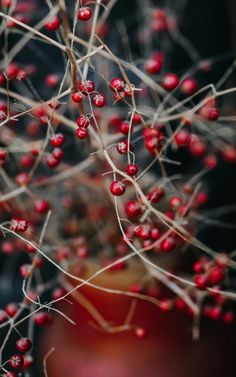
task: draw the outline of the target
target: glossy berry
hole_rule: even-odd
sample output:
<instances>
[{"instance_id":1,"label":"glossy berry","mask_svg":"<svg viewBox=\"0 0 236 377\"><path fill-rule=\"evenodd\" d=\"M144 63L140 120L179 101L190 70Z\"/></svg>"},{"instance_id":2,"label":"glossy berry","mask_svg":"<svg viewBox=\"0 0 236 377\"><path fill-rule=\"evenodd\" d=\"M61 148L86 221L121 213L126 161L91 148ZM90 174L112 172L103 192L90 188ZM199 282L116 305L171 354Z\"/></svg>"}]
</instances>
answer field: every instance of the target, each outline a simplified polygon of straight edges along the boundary
<instances>
[{"instance_id":1,"label":"glossy berry","mask_svg":"<svg viewBox=\"0 0 236 377\"><path fill-rule=\"evenodd\" d=\"M10 363L11 368L16 369L21 369L23 365L24 361L23 356L19 354L15 354L11 356L9 360L9 365Z\"/></svg>"},{"instance_id":2,"label":"glossy berry","mask_svg":"<svg viewBox=\"0 0 236 377\"><path fill-rule=\"evenodd\" d=\"M129 164L128 166L127 164L126 171L126 172L129 176L133 176L137 174L138 170L138 166L135 164Z\"/></svg>"},{"instance_id":3,"label":"glossy berry","mask_svg":"<svg viewBox=\"0 0 236 377\"><path fill-rule=\"evenodd\" d=\"M92 15L92 12L90 8L88 7L81 7L78 12L78 19L82 21L86 21L90 19Z\"/></svg>"},{"instance_id":4,"label":"glossy berry","mask_svg":"<svg viewBox=\"0 0 236 377\"><path fill-rule=\"evenodd\" d=\"M104 107L106 102L105 99L104 95L100 94L96 94L93 98L92 103L93 101L93 103L96 107L100 108Z\"/></svg>"},{"instance_id":5,"label":"glossy berry","mask_svg":"<svg viewBox=\"0 0 236 377\"><path fill-rule=\"evenodd\" d=\"M117 91L120 92L124 89L124 81L121 79L117 77L113 78L110 82L110 89L115 92Z\"/></svg>"},{"instance_id":6,"label":"glossy berry","mask_svg":"<svg viewBox=\"0 0 236 377\"><path fill-rule=\"evenodd\" d=\"M120 181L113 181L110 186L110 190L113 195L116 196L120 196L124 194L126 189L125 185Z\"/></svg>"},{"instance_id":7,"label":"glossy berry","mask_svg":"<svg viewBox=\"0 0 236 377\"><path fill-rule=\"evenodd\" d=\"M117 149L118 153L122 154L126 154L128 151L128 142L127 140L123 140L117 144Z\"/></svg>"},{"instance_id":8,"label":"glossy berry","mask_svg":"<svg viewBox=\"0 0 236 377\"><path fill-rule=\"evenodd\" d=\"M64 142L65 140L65 136L63 134L59 133L57 134L56 134L50 138L50 143L51 141L52 146L56 147L60 147Z\"/></svg>"},{"instance_id":9,"label":"glossy berry","mask_svg":"<svg viewBox=\"0 0 236 377\"><path fill-rule=\"evenodd\" d=\"M125 206L125 211L128 217L133 218L135 218L141 215L142 210L138 202L133 200L128 202L127 202Z\"/></svg>"},{"instance_id":10,"label":"glossy berry","mask_svg":"<svg viewBox=\"0 0 236 377\"><path fill-rule=\"evenodd\" d=\"M71 97L73 101L73 102L77 103L81 103L82 102L84 97L82 93L80 92L75 92L73 93L72 93Z\"/></svg>"},{"instance_id":11,"label":"glossy berry","mask_svg":"<svg viewBox=\"0 0 236 377\"><path fill-rule=\"evenodd\" d=\"M90 80L87 80L83 82L78 82L78 89L83 93L81 94L87 95L93 92L94 92L95 86L94 82Z\"/></svg>"},{"instance_id":12,"label":"glossy berry","mask_svg":"<svg viewBox=\"0 0 236 377\"><path fill-rule=\"evenodd\" d=\"M81 140L85 139L88 135L88 133L87 129L83 128L79 128L75 131L77 132L75 133L77 138Z\"/></svg>"},{"instance_id":13,"label":"glossy berry","mask_svg":"<svg viewBox=\"0 0 236 377\"><path fill-rule=\"evenodd\" d=\"M90 121L88 117L84 115L80 115L77 119L76 122L78 126L78 127L82 128L86 128L90 125Z\"/></svg>"},{"instance_id":14,"label":"glossy berry","mask_svg":"<svg viewBox=\"0 0 236 377\"><path fill-rule=\"evenodd\" d=\"M26 338L22 338L16 341L16 348L21 352L25 352L29 351L32 347L32 343L30 339Z\"/></svg>"},{"instance_id":15,"label":"glossy berry","mask_svg":"<svg viewBox=\"0 0 236 377\"><path fill-rule=\"evenodd\" d=\"M173 73L167 73L164 77L162 81L162 85L165 90L170 91L174 89L178 86L179 82L179 79L177 75Z\"/></svg>"}]
</instances>

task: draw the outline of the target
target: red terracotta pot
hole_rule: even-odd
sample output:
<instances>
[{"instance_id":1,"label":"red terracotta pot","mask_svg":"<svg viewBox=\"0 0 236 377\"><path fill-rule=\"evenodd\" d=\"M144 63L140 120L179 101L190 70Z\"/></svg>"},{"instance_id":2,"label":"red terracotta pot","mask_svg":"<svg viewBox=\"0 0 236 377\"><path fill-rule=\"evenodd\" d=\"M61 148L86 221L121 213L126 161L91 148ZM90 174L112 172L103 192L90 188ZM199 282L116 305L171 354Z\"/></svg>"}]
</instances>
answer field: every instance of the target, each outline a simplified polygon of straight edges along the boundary
<instances>
[{"instance_id":1,"label":"red terracotta pot","mask_svg":"<svg viewBox=\"0 0 236 377\"><path fill-rule=\"evenodd\" d=\"M207 321L201 325L201 336L198 342L192 340L192 317L176 311L164 313L154 305L144 301L138 300L132 324L147 328L147 335L144 339L137 338L133 330L115 333L108 333L101 329L91 314L74 299L73 305L65 304L59 308L77 323L76 327L68 323L59 315L52 326L45 333L43 341L43 350L44 356L51 347L55 347L55 351L49 358L47 364L48 376L53 377L111 377L231 377L236 377L236 369L234 365L232 355L236 343L232 333L235 329ZM123 324L133 299L127 296L110 294L88 287L83 287L80 291L89 303L113 326ZM143 273L142 267L134 266L123 271L114 271L105 273L92 282L100 286L126 290L132 282L139 280ZM89 270L83 277L89 276L95 267L90 265Z\"/></svg>"}]
</instances>

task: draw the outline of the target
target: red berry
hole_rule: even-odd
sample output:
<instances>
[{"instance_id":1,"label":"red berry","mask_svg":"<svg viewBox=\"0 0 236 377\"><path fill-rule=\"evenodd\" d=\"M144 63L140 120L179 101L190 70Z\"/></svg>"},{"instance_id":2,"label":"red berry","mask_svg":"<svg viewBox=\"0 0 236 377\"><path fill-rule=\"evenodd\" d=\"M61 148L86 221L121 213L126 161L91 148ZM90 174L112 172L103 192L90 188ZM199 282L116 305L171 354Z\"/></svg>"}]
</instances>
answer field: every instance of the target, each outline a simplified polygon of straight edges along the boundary
<instances>
[{"instance_id":1,"label":"red berry","mask_svg":"<svg viewBox=\"0 0 236 377\"><path fill-rule=\"evenodd\" d=\"M83 128L79 128L75 131L77 132L75 133L77 138L81 140L85 139L88 135L88 133L87 129Z\"/></svg>"},{"instance_id":2,"label":"red berry","mask_svg":"<svg viewBox=\"0 0 236 377\"><path fill-rule=\"evenodd\" d=\"M36 313L33 317L33 319L36 325L43 326L50 324L52 320L52 315L50 313L44 312L40 312Z\"/></svg>"},{"instance_id":3,"label":"red berry","mask_svg":"<svg viewBox=\"0 0 236 377\"><path fill-rule=\"evenodd\" d=\"M204 205L208 200L208 194L205 192L199 192L196 196L195 200L197 205Z\"/></svg>"},{"instance_id":4,"label":"red berry","mask_svg":"<svg viewBox=\"0 0 236 377\"><path fill-rule=\"evenodd\" d=\"M179 147L183 147L187 145L188 145L190 139L190 135L188 131L186 130L181 130L177 132L176 132L174 137L176 145Z\"/></svg>"},{"instance_id":5,"label":"red berry","mask_svg":"<svg viewBox=\"0 0 236 377\"><path fill-rule=\"evenodd\" d=\"M47 86L51 88L55 88L57 85L59 81L59 77L55 74L50 74L46 76L45 82Z\"/></svg>"},{"instance_id":6,"label":"red berry","mask_svg":"<svg viewBox=\"0 0 236 377\"><path fill-rule=\"evenodd\" d=\"M141 118L140 114L136 113L135 112L132 119L133 123L138 124L142 123L141 122Z\"/></svg>"},{"instance_id":7,"label":"red berry","mask_svg":"<svg viewBox=\"0 0 236 377\"><path fill-rule=\"evenodd\" d=\"M28 169L32 167L35 161L35 159L31 154L27 154L27 155L22 156L20 160L20 162L23 168L27 169L28 167Z\"/></svg>"},{"instance_id":8,"label":"red berry","mask_svg":"<svg viewBox=\"0 0 236 377\"><path fill-rule=\"evenodd\" d=\"M152 228L151 231L151 238L154 240L158 240L161 236L161 232L160 230L156 228Z\"/></svg>"},{"instance_id":9,"label":"red berry","mask_svg":"<svg viewBox=\"0 0 236 377\"><path fill-rule=\"evenodd\" d=\"M29 351L32 347L32 343L30 339L26 338L22 338L18 340L17 340L16 344L16 348L21 352L25 352Z\"/></svg>"},{"instance_id":10,"label":"red berry","mask_svg":"<svg viewBox=\"0 0 236 377\"><path fill-rule=\"evenodd\" d=\"M22 369L25 370L29 369L33 364L33 359L31 355L25 354L27 355L23 355L24 362L23 365Z\"/></svg>"},{"instance_id":11,"label":"red berry","mask_svg":"<svg viewBox=\"0 0 236 377\"><path fill-rule=\"evenodd\" d=\"M82 82L79 82L78 85L78 89L85 95L87 95L93 92L95 88L95 85L93 81L89 80L86 81Z\"/></svg>"},{"instance_id":12,"label":"red berry","mask_svg":"<svg viewBox=\"0 0 236 377\"><path fill-rule=\"evenodd\" d=\"M20 186L26 186L29 182L29 177L28 173L24 172L21 172L23 173L18 173L20 174L16 175L15 181L16 179L16 183Z\"/></svg>"},{"instance_id":13,"label":"red berry","mask_svg":"<svg viewBox=\"0 0 236 377\"><path fill-rule=\"evenodd\" d=\"M126 154L128 151L128 142L127 140L123 140L117 144L117 149L118 153L122 154Z\"/></svg>"},{"instance_id":14,"label":"red berry","mask_svg":"<svg viewBox=\"0 0 236 377\"><path fill-rule=\"evenodd\" d=\"M92 100L95 106L99 108L100 108L105 106L105 99L104 95L100 94L96 94L93 98L93 100Z\"/></svg>"},{"instance_id":15,"label":"red berry","mask_svg":"<svg viewBox=\"0 0 236 377\"><path fill-rule=\"evenodd\" d=\"M13 218L11 221L10 229L15 232L24 232L26 231L28 227L28 223L25 219L17 218Z\"/></svg>"},{"instance_id":16,"label":"red berry","mask_svg":"<svg viewBox=\"0 0 236 377\"><path fill-rule=\"evenodd\" d=\"M157 74L161 71L162 65L162 63L160 59L156 58L151 58L146 61L144 66L146 71L150 74Z\"/></svg>"},{"instance_id":17,"label":"red berry","mask_svg":"<svg viewBox=\"0 0 236 377\"><path fill-rule=\"evenodd\" d=\"M236 161L236 149L233 147L229 145L227 145L221 153L222 154L222 158L227 162L231 163L235 163Z\"/></svg>"},{"instance_id":18,"label":"red berry","mask_svg":"<svg viewBox=\"0 0 236 377\"><path fill-rule=\"evenodd\" d=\"M110 186L110 190L113 195L116 196L120 196L124 194L126 189L125 185L120 181L113 181Z\"/></svg>"},{"instance_id":19,"label":"red berry","mask_svg":"<svg viewBox=\"0 0 236 377\"><path fill-rule=\"evenodd\" d=\"M7 321L8 320L8 316L6 312L7 311L5 311L1 309L0 310L0 324L1 324Z\"/></svg>"},{"instance_id":20,"label":"red berry","mask_svg":"<svg viewBox=\"0 0 236 377\"><path fill-rule=\"evenodd\" d=\"M147 196L147 199L152 203L158 203L156 202L160 201L164 194L164 189L160 187L161 188L156 188L151 191Z\"/></svg>"},{"instance_id":21,"label":"red berry","mask_svg":"<svg viewBox=\"0 0 236 377\"><path fill-rule=\"evenodd\" d=\"M23 356L19 354L15 354L10 357L9 362L10 366L14 369L21 369L23 365L24 361Z\"/></svg>"},{"instance_id":22,"label":"red berry","mask_svg":"<svg viewBox=\"0 0 236 377\"><path fill-rule=\"evenodd\" d=\"M192 95L197 89L197 83L194 79L188 78L185 78L181 84L180 88L183 94L188 95Z\"/></svg>"},{"instance_id":23,"label":"red berry","mask_svg":"<svg viewBox=\"0 0 236 377\"><path fill-rule=\"evenodd\" d=\"M115 92L117 91L119 92L123 90L124 88L124 81L121 79L117 77L113 78L110 82L110 89Z\"/></svg>"},{"instance_id":24,"label":"red berry","mask_svg":"<svg viewBox=\"0 0 236 377\"><path fill-rule=\"evenodd\" d=\"M82 21L86 21L90 19L92 15L92 12L90 8L88 7L81 7L78 12L78 19Z\"/></svg>"},{"instance_id":25,"label":"red berry","mask_svg":"<svg viewBox=\"0 0 236 377\"><path fill-rule=\"evenodd\" d=\"M30 276L32 270L32 266L29 264L25 264L21 265L19 269L20 275L24 278L26 278Z\"/></svg>"},{"instance_id":26,"label":"red berry","mask_svg":"<svg viewBox=\"0 0 236 377\"><path fill-rule=\"evenodd\" d=\"M174 89L178 86L179 82L179 79L177 75L173 73L167 73L164 77L162 82L162 86L167 90L170 91Z\"/></svg>"},{"instance_id":27,"label":"red berry","mask_svg":"<svg viewBox=\"0 0 236 377\"><path fill-rule=\"evenodd\" d=\"M8 316L12 318L13 317L14 317L18 309L17 304L13 303L8 303L10 304L7 304L5 308L6 312L8 315ZM1 324L1 319L0 322Z\"/></svg>"},{"instance_id":28,"label":"red berry","mask_svg":"<svg viewBox=\"0 0 236 377\"><path fill-rule=\"evenodd\" d=\"M169 206L173 209L175 209L179 207L182 203L182 199L180 197L174 196L171 198L170 198L169 202Z\"/></svg>"},{"instance_id":29,"label":"red berry","mask_svg":"<svg viewBox=\"0 0 236 377\"><path fill-rule=\"evenodd\" d=\"M190 142L188 147L191 154L195 157L201 157L206 153L207 147L205 142L200 140L195 140Z\"/></svg>"},{"instance_id":30,"label":"red berry","mask_svg":"<svg viewBox=\"0 0 236 377\"><path fill-rule=\"evenodd\" d=\"M163 252L168 252L174 249L175 245L175 242L173 238L172 237L168 237L162 241L160 247Z\"/></svg>"},{"instance_id":31,"label":"red berry","mask_svg":"<svg viewBox=\"0 0 236 377\"><path fill-rule=\"evenodd\" d=\"M62 298L66 293L66 291L62 288L58 287L60 288L56 288L53 292L52 294L53 300L58 300Z\"/></svg>"},{"instance_id":32,"label":"red berry","mask_svg":"<svg viewBox=\"0 0 236 377\"><path fill-rule=\"evenodd\" d=\"M197 288L203 290L201 289L205 289L207 286L208 280L206 276L204 275L199 274L194 277L194 283L195 283Z\"/></svg>"},{"instance_id":33,"label":"red berry","mask_svg":"<svg viewBox=\"0 0 236 377\"><path fill-rule=\"evenodd\" d=\"M205 167L209 169L213 169L217 166L218 162L217 157L214 155L209 155L204 158L204 163Z\"/></svg>"},{"instance_id":34,"label":"red berry","mask_svg":"<svg viewBox=\"0 0 236 377\"><path fill-rule=\"evenodd\" d=\"M49 31L55 31L59 28L60 24L60 21L58 17L56 16L55 15L51 21L46 23L45 25L45 29Z\"/></svg>"},{"instance_id":35,"label":"red berry","mask_svg":"<svg viewBox=\"0 0 236 377\"><path fill-rule=\"evenodd\" d=\"M129 176L133 176L137 174L138 170L138 166L135 164L129 164L126 168L126 172Z\"/></svg>"},{"instance_id":36,"label":"red berry","mask_svg":"<svg viewBox=\"0 0 236 377\"><path fill-rule=\"evenodd\" d=\"M40 199L38 200L36 200L34 204L35 211L41 214L43 214L47 212L48 212L49 208L49 204L47 200L42 199L42 200Z\"/></svg>"},{"instance_id":37,"label":"red berry","mask_svg":"<svg viewBox=\"0 0 236 377\"><path fill-rule=\"evenodd\" d=\"M129 134L130 126L130 122L126 121L124 121L120 124L119 128L120 132L125 135L128 135Z\"/></svg>"},{"instance_id":38,"label":"red berry","mask_svg":"<svg viewBox=\"0 0 236 377\"><path fill-rule=\"evenodd\" d=\"M211 284L215 285L221 282L224 278L225 274L224 275L224 271L223 269L218 267L214 267L210 272L208 277Z\"/></svg>"},{"instance_id":39,"label":"red berry","mask_svg":"<svg viewBox=\"0 0 236 377\"><path fill-rule=\"evenodd\" d=\"M73 92L71 96L72 100L76 103L81 103L83 101L83 97L84 97L82 93L80 92L74 92L74 94Z\"/></svg>"},{"instance_id":40,"label":"red berry","mask_svg":"<svg viewBox=\"0 0 236 377\"><path fill-rule=\"evenodd\" d=\"M77 122L78 127L85 128L86 128L90 125L90 121L88 117L84 115L80 115L77 119L76 124Z\"/></svg>"},{"instance_id":41,"label":"red berry","mask_svg":"<svg viewBox=\"0 0 236 377\"><path fill-rule=\"evenodd\" d=\"M128 217L133 218L134 218L138 217L141 213L142 211L140 206L138 202L133 200L126 203L125 208L126 213Z\"/></svg>"},{"instance_id":42,"label":"red berry","mask_svg":"<svg viewBox=\"0 0 236 377\"><path fill-rule=\"evenodd\" d=\"M58 160L60 160L64 155L64 153L62 149L60 148L55 148L52 153L52 156Z\"/></svg>"},{"instance_id":43,"label":"red berry","mask_svg":"<svg viewBox=\"0 0 236 377\"><path fill-rule=\"evenodd\" d=\"M51 154L47 156L46 159L46 163L49 168L54 168L58 166L59 162L59 160L55 158L52 154Z\"/></svg>"},{"instance_id":44,"label":"red berry","mask_svg":"<svg viewBox=\"0 0 236 377\"><path fill-rule=\"evenodd\" d=\"M60 134L55 134L55 135L51 137L50 141L53 146L55 147L59 147L63 144L65 140L65 136L63 134L59 133Z\"/></svg>"},{"instance_id":45,"label":"red berry","mask_svg":"<svg viewBox=\"0 0 236 377\"><path fill-rule=\"evenodd\" d=\"M147 330L145 328L139 327L135 329L135 334L138 338L142 338L141 339L146 337L147 335Z\"/></svg>"}]
</instances>

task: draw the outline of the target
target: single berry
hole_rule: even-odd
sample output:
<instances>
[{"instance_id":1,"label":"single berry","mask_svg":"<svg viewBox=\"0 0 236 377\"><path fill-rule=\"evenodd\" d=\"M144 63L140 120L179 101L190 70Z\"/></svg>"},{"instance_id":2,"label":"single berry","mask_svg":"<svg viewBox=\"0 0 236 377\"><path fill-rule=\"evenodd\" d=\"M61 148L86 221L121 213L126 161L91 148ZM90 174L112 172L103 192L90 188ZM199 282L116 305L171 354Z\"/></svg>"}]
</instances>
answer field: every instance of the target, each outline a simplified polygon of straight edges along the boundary
<instances>
[{"instance_id":1,"label":"single berry","mask_svg":"<svg viewBox=\"0 0 236 377\"><path fill-rule=\"evenodd\" d=\"M126 189L125 185L120 181L113 181L110 186L110 190L113 195L116 196L120 196L124 194Z\"/></svg>"},{"instance_id":2,"label":"single berry","mask_svg":"<svg viewBox=\"0 0 236 377\"><path fill-rule=\"evenodd\" d=\"M10 357L9 362L10 366L14 369L21 369L23 365L24 361L23 356L19 354L15 354Z\"/></svg>"},{"instance_id":3,"label":"single berry","mask_svg":"<svg viewBox=\"0 0 236 377\"><path fill-rule=\"evenodd\" d=\"M88 7L81 7L78 12L78 19L82 21L86 21L90 19L92 15L92 12L90 8Z\"/></svg>"},{"instance_id":4,"label":"single berry","mask_svg":"<svg viewBox=\"0 0 236 377\"><path fill-rule=\"evenodd\" d=\"M25 352L29 351L32 347L32 343L30 339L26 338L22 338L16 341L16 348L21 352Z\"/></svg>"}]
</instances>

